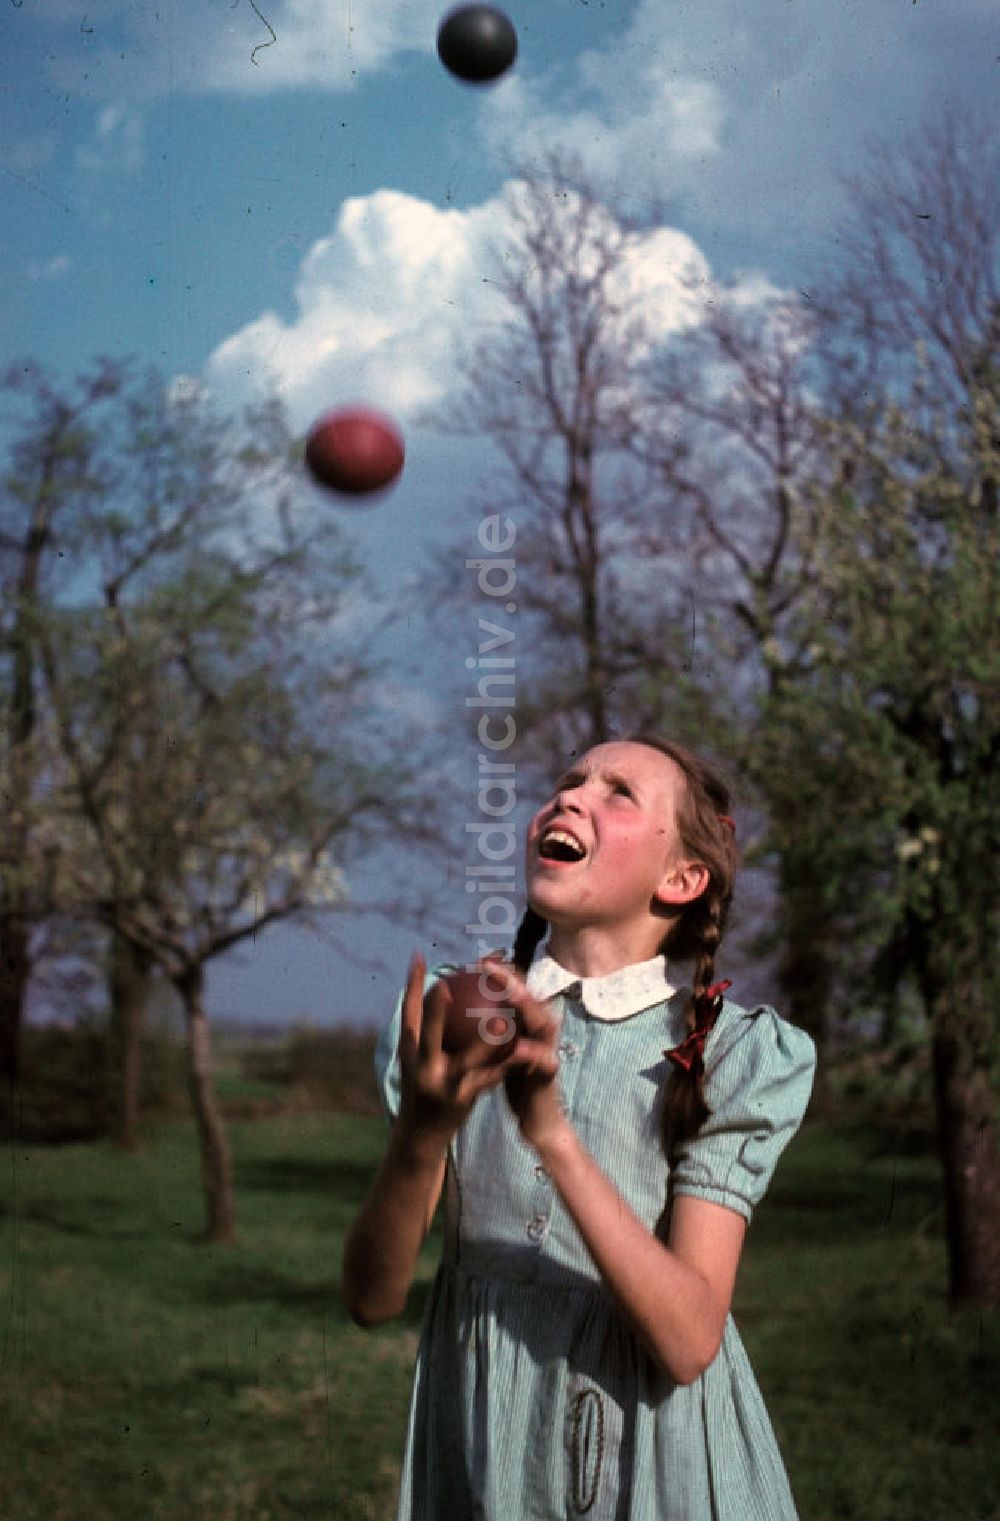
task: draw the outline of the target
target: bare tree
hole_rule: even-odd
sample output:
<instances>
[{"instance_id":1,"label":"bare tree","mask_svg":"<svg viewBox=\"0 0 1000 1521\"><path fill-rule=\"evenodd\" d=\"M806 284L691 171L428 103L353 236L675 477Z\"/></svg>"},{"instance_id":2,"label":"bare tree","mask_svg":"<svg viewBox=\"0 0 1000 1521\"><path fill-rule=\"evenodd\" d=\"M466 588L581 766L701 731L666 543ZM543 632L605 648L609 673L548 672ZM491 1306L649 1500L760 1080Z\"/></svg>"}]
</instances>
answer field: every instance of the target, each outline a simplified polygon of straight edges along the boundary
<instances>
[{"instance_id":1,"label":"bare tree","mask_svg":"<svg viewBox=\"0 0 1000 1521\"><path fill-rule=\"evenodd\" d=\"M713 284L676 233L621 220L577 167L556 158L542 174L517 182L511 194L512 237L498 259L496 280L510 314L468 357L459 424L492 441L504 463L494 505L517 523L522 657L519 666L518 727L529 735L521 754L553 770L570 752L621 729L661 725L688 735L736 764L766 807L766 781L754 764L754 714L771 683L794 678L798 654L787 639L787 617L809 574L807 483L815 477L821 456L813 395L815 322L800 302L781 294ZM830 976L822 914L811 892L811 867L779 851L776 861L781 922L779 961L789 1012L823 1043ZM654 300L647 274L652 262L672 273L670 306Z\"/></svg>"},{"instance_id":2,"label":"bare tree","mask_svg":"<svg viewBox=\"0 0 1000 1521\"><path fill-rule=\"evenodd\" d=\"M815 318L799 298L780 292L749 293L738 286L712 288L700 324L668 341L653 359L649 381L652 402L643 447L659 465L661 488L671 513L689 526L692 594L699 613L700 658L688 682L702 693L703 725L748 781L763 823L771 813L777 779L785 807L788 792L775 770L782 760L759 746L758 717L762 702L798 678L806 655L792 616L815 575L815 487L831 470L819 400ZM772 868L776 894L767 929L757 938L757 949L774 951L785 1011L814 1037L820 1059L813 1104L821 1108L825 1099L825 1062L836 931L831 906L817 890L814 862L780 826L768 832L766 851L750 851ZM674 696L665 691L661 702L668 713Z\"/></svg>"},{"instance_id":3,"label":"bare tree","mask_svg":"<svg viewBox=\"0 0 1000 1521\"><path fill-rule=\"evenodd\" d=\"M873 142L864 168L848 180L849 202L828 269L815 295L827 363L825 390L828 410L847 417L856 425L887 396L896 396L938 450L965 447L957 424L997 347L1000 298L1000 206L995 190L1000 163L1000 141L993 120L973 118L954 107L932 120L905 144Z\"/></svg>"},{"instance_id":4,"label":"bare tree","mask_svg":"<svg viewBox=\"0 0 1000 1521\"><path fill-rule=\"evenodd\" d=\"M515 516L518 562L524 569L519 617L531 643L531 656L519 669L518 729L529 738L521 753L549 770L577 748L605 739L614 729L641 716L651 683L677 673L685 658L687 619L678 613L676 546L669 535L656 544L648 531L650 494L656 490L654 469L633 446L643 408L641 373L654 333L633 264L643 245L643 229L613 214L575 164L555 155L540 173L517 180L508 192L511 237L497 253L493 280L506 302L510 317L471 348L462 365L464 382L451 425L491 441L503 463L491 506ZM675 280L678 308L687 302L682 269Z\"/></svg>"}]
</instances>

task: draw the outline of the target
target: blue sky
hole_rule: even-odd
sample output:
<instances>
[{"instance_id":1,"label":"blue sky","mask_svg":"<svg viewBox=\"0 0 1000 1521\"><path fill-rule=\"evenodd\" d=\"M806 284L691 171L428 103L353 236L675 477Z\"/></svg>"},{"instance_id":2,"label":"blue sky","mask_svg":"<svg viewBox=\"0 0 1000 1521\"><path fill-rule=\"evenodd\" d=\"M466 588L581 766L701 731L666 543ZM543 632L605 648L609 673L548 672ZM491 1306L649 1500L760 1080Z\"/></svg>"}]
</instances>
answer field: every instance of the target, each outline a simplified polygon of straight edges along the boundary
<instances>
[{"instance_id":1,"label":"blue sky","mask_svg":"<svg viewBox=\"0 0 1000 1521\"><path fill-rule=\"evenodd\" d=\"M570 147L599 173L622 211L660 210L671 237L649 245L637 276L660 301L664 325L676 320L668 266L692 259L709 279L805 288L842 215L841 175L864 165L871 140L900 141L946 105L994 111L1000 83L1000 17L995 0L528 0L506 7L521 39L517 66L499 86L470 89L438 64L434 37L445 6L430 0L257 0L119 0L0 0L0 180L3 209L1 353L4 361L28 354L68 374L98 353L133 354L172 375L196 375L234 406L261 383L279 387L298 427L339 401L363 397L394 412L407 434L408 468L397 490L354 527L362 553L384 574L402 574L429 538L464 515L474 533L478 475L471 456L422 431L417 418L446 397L454 379L455 343L498 316L485 275L491 242L504 233L503 184L556 144ZM374 925L351 937L372 965L357 968L324 943L276 930L210 984L217 1012L258 1017L377 1018L389 999L414 936Z\"/></svg>"}]
</instances>

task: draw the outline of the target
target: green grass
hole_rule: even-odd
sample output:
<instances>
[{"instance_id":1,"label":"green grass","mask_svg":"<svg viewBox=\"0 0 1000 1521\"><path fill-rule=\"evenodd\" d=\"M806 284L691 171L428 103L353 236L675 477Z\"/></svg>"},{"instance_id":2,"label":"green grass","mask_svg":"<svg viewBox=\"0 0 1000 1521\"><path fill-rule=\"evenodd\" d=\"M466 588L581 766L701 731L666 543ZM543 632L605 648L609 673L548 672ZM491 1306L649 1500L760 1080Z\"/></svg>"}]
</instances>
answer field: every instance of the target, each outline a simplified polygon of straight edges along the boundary
<instances>
[{"instance_id":1,"label":"green grass","mask_svg":"<svg viewBox=\"0 0 1000 1521\"><path fill-rule=\"evenodd\" d=\"M194 1141L188 1124L163 1124L138 1158L123 1157L104 1144L17 1148L5 1154L0 1227L0 1516L11 1521L295 1521L391 1518L417 1328L437 1249L429 1244L405 1320L368 1335L353 1327L338 1304L337 1281L342 1233L362 1197L384 1139L381 1121L364 1116L282 1117L231 1127L238 1165L241 1244L228 1250L203 1245ZM859 1138L814 1127L794 1142L748 1237L735 1311L782 1444L804 1521L1000 1521L1000 1325L997 1318L947 1312L937 1168L931 1158L878 1156Z\"/></svg>"},{"instance_id":2,"label":"green grass","mask_svg":"<svg viewBox=\"0 0 1000 1521\"><path fill-rule=\"evenodd\" d=\"M778 1433L804 1521L998 1521L1000 1514L1000 1315L949 1311L938 1164L929 1156L894 1156L875 1147L872 1137L810 1126L787 1152L749 1236L733 1308Z\"/></svg>"},{"instance_id":3,"label":"green grass","mask_svg":"<svg viewBox=\"0 0 1000 1521\"><path fill-rule=\"evenodd\" d=\"M213 1521L276 1521L280 1518L381 1518L390 1515L415 1337L415 1319L368 1337L349 1323L338 1301L339 1251L344 1228L363 1195L382 1140L382 1125L336 1116L235 1126L242 1244L232 1249L210 1248L198 1240L202 1219L193 1136L186 1125L165 1125L142 1157L124 1158L103 1145L16 1149L9 1160L5 1191L8 1209L0 1250L0 1514L8 1521L128 1521L211 1517ZM433 1268L429 1257L420 1274L424 1294Z\"/></svg>"}]
</instances>

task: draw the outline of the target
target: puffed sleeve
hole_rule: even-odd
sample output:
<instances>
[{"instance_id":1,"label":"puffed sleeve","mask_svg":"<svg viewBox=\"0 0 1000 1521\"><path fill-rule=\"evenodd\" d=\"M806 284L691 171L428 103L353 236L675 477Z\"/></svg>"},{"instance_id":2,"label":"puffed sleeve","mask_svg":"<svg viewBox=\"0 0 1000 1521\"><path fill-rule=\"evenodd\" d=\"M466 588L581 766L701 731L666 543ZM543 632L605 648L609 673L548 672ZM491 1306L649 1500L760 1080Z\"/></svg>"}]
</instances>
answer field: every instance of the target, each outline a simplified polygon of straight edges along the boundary
<instances>
[{"instance_id":1,"label":"puffed sleeve","mask_svg":"<svg viewBox=\"0 0 1000 1521\"><path fill-rule=\"evenodd\" d=\"M748 1011L726 1003L706 1044L704 1094L710 1113L695 1137L679 1146L671 1180L673 1193L692 1195L730 1208L748 1220L763 1196L781 1153L801 1123L810 1096L815 1068L815 1049L809 1036L764 1005Z\"/></svg>"},{"instance_id":2,"label":"puffed sleeve","mask_svg":"<svg viewBox=\"0 0 1000 1521\"><path fill-rule=\"evenodd\" d=\"M403 990L397 998L394 1010L389 1020L380 1032L376 1045L375 1060L376 1081L385 1113L390 1120L395 1119L399 1111L401 1096L400 1065L398 1051L402 1020ZM424 986L425 992L442 977L456 970L456 965L442 964L427 969Z\"/></svg>"}]
</instances>

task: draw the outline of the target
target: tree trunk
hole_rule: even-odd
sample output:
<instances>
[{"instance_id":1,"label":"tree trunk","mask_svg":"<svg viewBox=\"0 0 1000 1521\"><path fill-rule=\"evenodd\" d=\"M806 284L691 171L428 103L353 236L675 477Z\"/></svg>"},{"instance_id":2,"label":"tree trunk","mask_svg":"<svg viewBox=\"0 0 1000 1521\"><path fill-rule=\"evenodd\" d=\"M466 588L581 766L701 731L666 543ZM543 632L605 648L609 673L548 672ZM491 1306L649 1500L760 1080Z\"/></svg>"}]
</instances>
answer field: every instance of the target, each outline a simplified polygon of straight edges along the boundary
<instances>
[{"instance_id":1,"label":"tree trunk","mask_svg":"<svg viewBox=\"0 0 1000 1521\"><path fill-rule=\"evenodd\" d=\"M37 596L43 554L50 540L53 499L49 488L58 455L58 444L48 441L40 486L36 494L21 551L13 627L10 634L11 684L3 716L9 726L8 772L4 802L3 876L0 880L0 1078L13 1103L20 1074L21 1031L30 971L29 902L23 876L32 842L28 822L36 762L31 750L36 724L36 704L34 684Z\"/></svg>"},{"instance_id":2,"label":"tree trunk","mask_svg":"<svg viewBox=\"0 0 1000 1521\"><path fill-rule=\"evenodd\" d=\"M938 1008L933 1043L934 1086L940 1155L942 1160L949 1273L949 1294L953 1303L990 1308L1000 1307L1000 1139L997 1122L997 1102L988 1065L974 1061L968 1042L954 1029L950 1011Z\"/></svg>"},{"instance_id":3,"label":"tree trunk","mask_svg":"<svg viewBox=\"0 0 1000 1521\"><path fill-rule=\"evenodd\" d=\"M186 1015L190 1089L199 1137L206 1216L206 1236L213 1242L230 1243L235 1240L235 1194L231 1153L213 1083L210 1030L203 999L204 969L199 963L174 981L183 999Z\"/></svg>"},{"instance_id":4,"label":"tree trunk","mask_svg":"<svg viewBox=\"0 0 1000 1521\"><path fill-rule=\"evenodd\" d=\"M114 1056L114 1080L117 1086L118 1102L115 1107L115 1142L123 1150L133 1152L139 1150L139 1101L141 1077L141 1049L143 1022L151 978L149 959L118 933L111 931L110 986L112 1041Z\"/></svg>"},{"instance_id":5,"label":"tree trunk","mask_svg":"<svg viewBox=\"0 0 1000 1521\"><path fill-rule=\"evenodd\" d=\"M23 1016L30 969L28 930L24 915L10 902L1 902L0 907L0 1082L5 1099L9 1098L13 1114L20 1075Z\"/></svg>"}]
</instances>

